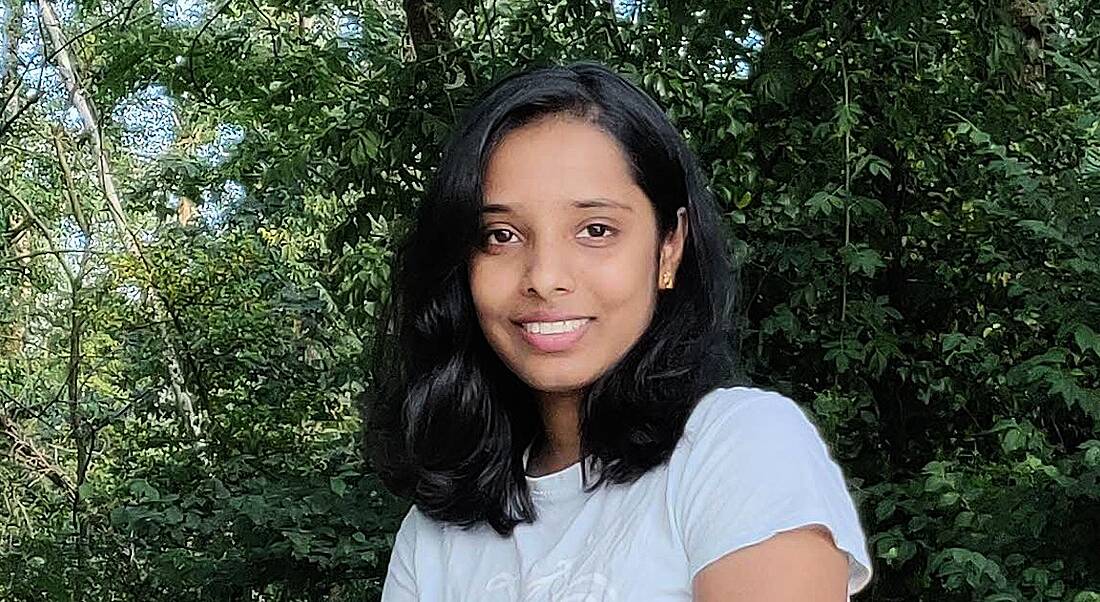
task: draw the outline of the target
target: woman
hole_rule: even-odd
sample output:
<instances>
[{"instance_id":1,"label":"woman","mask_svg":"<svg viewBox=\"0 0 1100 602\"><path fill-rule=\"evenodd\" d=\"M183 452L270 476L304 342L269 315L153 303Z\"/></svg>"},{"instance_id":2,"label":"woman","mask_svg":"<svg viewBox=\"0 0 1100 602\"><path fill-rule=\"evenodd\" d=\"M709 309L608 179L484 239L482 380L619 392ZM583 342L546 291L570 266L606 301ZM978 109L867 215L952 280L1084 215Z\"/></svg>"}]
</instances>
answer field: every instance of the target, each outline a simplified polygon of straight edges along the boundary
<instances>
[{"instance_id":1,"label":"woman","mask_svg":"<svg viewBox=\"0 0 1100 602\"><path fill-rule=\"evenodd\" d=\"M869 583L872 570L861 525L842 473L815 427L795 402L774 392L734 385L729 320L733 285L718 213L695 158L661 109L635 85L597 64L581 63L516 74L496 84L465 116L444 154L395 265L392 294L381 319L373 365L378 391L368 419L377 469L390 488L414 501L396 536L381 600L555 601L560 600L811 600L840 602Z\"/></svg>"}]
</instances>

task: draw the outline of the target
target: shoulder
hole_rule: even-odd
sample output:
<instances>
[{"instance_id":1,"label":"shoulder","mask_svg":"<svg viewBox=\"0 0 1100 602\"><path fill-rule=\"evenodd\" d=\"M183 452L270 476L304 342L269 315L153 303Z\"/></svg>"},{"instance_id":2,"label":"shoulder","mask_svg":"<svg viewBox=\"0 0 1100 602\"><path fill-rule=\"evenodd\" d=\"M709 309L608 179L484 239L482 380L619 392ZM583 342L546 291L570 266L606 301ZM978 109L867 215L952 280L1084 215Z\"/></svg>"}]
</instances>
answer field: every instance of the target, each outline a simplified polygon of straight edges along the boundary
<instances>
[{"instance_id":1,"label":"shoulder","mask_svg":"<svg viewBox=\"0 0 1100 602\"><path fill-rule=\"evenodd\" d=\"M804 440L820 443L820 433L804 409L792 399L778 392L755 387L715 388L699 400L688 418L680 444L683 453L701 445L728 444L726 445L780 443Z\"/></svg>"},{"instance_id":2,"label":"shoulder","mask_svg":"<svg viewBox=\"0 0 1100 602\"><path fill-rule=\"evenodd\" d=\"M696 403L670 461L666 494L671 526L682 542L690 562L692 575L726 553L764 541L778 533L810 525L823 525L832 535L837 546L849 554L849 591L854 594L870 580L871 563L859 514L847 486L845 475L808 413L795 400L777 392L748 387L713 390Z\"/></svg>"},{"instance_id":3,"label":"shoulder","mask_svg":"<svg viewBox=\"0 0 1100 602\"><path fill-rule=\"evenodd\" d=\"M402 548L415 549L418 543L428 538L439 538L443 530L443 525L424 514L414 503L406 513L395 536L395 549Z\"/></svg>"},{"instance_id":4,"label":"shoulder","mask_svg":"<svg viewBox=\"0 0 1100 602\"><path fill-rule=\"evenodd\" d=\"M738 487L738 494L757 495L764 489L774 496L796 494L809 484L806 479L807 472L820 469L832 469L835 464L829 448L809 414L794 400L778 392L752 387L716 388L698 401L688 419L682 436L671 456L668 469L670 494L682 496L705 495L717 486L712 481L717 477L728 487Z\"/></svg>"}]
</instances>

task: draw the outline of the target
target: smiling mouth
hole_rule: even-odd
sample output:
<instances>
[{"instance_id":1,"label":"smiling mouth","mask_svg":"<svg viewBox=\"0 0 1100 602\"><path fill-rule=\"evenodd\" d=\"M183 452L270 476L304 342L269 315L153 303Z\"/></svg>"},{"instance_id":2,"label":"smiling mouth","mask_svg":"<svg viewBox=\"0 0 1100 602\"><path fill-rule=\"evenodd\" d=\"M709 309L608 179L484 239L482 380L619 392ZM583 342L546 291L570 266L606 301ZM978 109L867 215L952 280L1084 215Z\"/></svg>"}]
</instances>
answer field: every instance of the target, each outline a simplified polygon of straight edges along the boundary
<instances>
[{"instance_id":1,"label":"smiling mouth","mask_svg":"<svg viewBox=\"0 0 1100 602\"><path fill-rule=\"evenodd\" d=\"M517 327L521 336L527 344L541 352L548 353L555 353L565 351L575 346L583 337L594 320L592 317L580 319L551 322L518 323Z\"/></svg>"},{"instance_id":2,"label":"smiling mouth","mask_svg":"<svg viewBox=\"0 0 1100 602\"><path fill-rule=\"evenodd\" d=\"M521 325L528 333L546 335L567 333L572 332L578 329L588 322L590 318L574 319L550 322L534 322L522 323Z\"/></svg>"}]
</instances>

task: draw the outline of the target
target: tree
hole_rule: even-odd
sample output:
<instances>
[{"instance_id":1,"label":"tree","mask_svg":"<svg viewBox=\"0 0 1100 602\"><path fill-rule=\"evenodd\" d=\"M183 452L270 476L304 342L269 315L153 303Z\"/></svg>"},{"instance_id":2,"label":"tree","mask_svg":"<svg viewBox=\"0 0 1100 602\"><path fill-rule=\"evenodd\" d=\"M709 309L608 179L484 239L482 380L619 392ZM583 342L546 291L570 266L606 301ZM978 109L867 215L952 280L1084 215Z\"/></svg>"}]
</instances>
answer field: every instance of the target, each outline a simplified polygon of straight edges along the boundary
<instances>
[{"instance_id":1,"label":"tree","mask_svg":"<svg viewBox=\"0 0 1100 602\"><path fill-rule=\"evenodd\" d=\"M388 279L388 262L456 118L482 89L513 69L579 59L602 60L638 82L666 108L705 163L736 243L730 250L740 267L740 361L756 383L782 391L808 406L850 479L876 564L872 598L891 600L1098 600L1100 349L1098 297L1100 156L1100 15L1089 1L746 3L713 2L495 1L124 3L37 0L0 7L0 408L0 478L16 486L0 490L0 598L25 600L374 599L379 592L394 531L408 504L388 494L362 458L363 420L358 411L371 315Z\"/></svg>"}]
</instances>

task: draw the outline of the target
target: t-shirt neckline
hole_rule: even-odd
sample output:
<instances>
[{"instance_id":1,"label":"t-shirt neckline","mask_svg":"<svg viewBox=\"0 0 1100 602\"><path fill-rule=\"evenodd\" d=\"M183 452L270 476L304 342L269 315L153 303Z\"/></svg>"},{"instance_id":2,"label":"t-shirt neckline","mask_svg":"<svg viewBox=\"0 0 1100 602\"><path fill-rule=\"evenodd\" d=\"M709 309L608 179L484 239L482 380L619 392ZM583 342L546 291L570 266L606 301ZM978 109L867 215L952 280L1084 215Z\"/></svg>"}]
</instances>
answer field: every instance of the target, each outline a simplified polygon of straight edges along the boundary
<instances>
[{"instance_id":1,"label":"t-shirt neckline","mask_svg":"<svg viewBox=\"0 0 1100 602\"><path fill-rule=\"evenodd\" d=\"M529 455L535 439L531 440L525 448L522 461L523 470L528 488L533 498L561 500L578 496L584 493L581 466L580 460L554 472L535 477L527 474ZM593 464L590 460L588 467L589 480L591 480L594 468Z\"/></svg>"}]
</instances>

